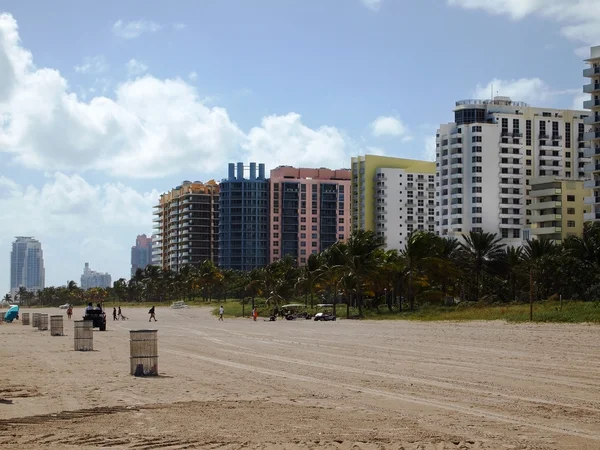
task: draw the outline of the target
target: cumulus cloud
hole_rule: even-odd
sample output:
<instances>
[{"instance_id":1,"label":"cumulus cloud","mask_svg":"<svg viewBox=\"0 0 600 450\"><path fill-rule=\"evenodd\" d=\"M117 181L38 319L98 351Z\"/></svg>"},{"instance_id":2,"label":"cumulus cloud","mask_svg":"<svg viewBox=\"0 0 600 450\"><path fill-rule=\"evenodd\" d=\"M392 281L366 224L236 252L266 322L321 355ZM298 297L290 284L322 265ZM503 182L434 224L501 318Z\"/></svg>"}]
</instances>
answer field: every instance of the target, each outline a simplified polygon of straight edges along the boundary
<instances>
[{"instance_id":1,"label":"cumulus cloud","mask_svg":"<svg viewBox=\"0 0 600 450\"><path fill-rule=\"evenodd\" d=\"M208 175L221 173L227 161L247 158L248 150L256 160L274 163L294 163L343 166L354 151L352 142L334 127L311 128L304 125L298 114L265 117L261 126L245 132L232 120L224 108L207 106L194 87L180 78L162 80L147 74L118 85L111 98L98 95L86 101L69 90L68 83L57 70L35 67L31 53L20 44L16 21L8 14L0 15L0 61L7 61L0 69L0 152L8 152L13 160L29 168L60 171L96 169L119 177L158 177L196 170Z\"/></svg>"},{"instance_id":2,"label":"cumulus cloud","mask_svg":"<svg viewBox=\"0 0 600 450\"><path fill-rule=\"evenodd\" d=\"M77 73L88 74L99 74L104 72L108 69L108 65L105 60L104 56L95 56L93 57L86 57L81 64L75 66L74 69Z\"/></svg>"},{"instance_id":3,"label":"cumulus cloud","mask_svg":"<svg viewBox=\"0 0 600 450\"><path fill-rule=\"evenodd\" d=\"M515 20L520 20L530 16L536 16L560 24L561 33L568 39L588 45L597 45L600 40L600 3L596 0L497 0L493 1L487 0L447 0L448 4L467 9L479 9L495 15L506 15Z\"/></svg>"},{"instance_id":4,"label":"cumulus cloud","mask_svg":"<svg viewBox=\"0 0 600 450\"><path fill-rule=\"evenodd\" d=\"M0 252L7 255L10 250L10 236L21 235L31 235L41 240L44 251L48 284L64 284L68 278L78 280L84 262L91 258L98 266L112 271L113 278L128 275L129 249L137 234L141 232L150 232L152 205L156 203L159 194L157 190L141 193L120 183L111 183L92 185L79 175L69 175L57 172L48 176L40 188L0 176L0 206L3 212L3 219L0 224ZM87 252L84 243L102 238L104 245L93 253ZM9 273L8 259L0 257L0 272ZM3 279L0 286L6 286Z\"/></svg>"},{"instance_id":5,"label":"cumulus cloud","mask_svg":"<svg viewBox=\"0 0 600 450\"><path fill-rule=\"evenodd\" d=\"M122 21L124 20L119 20L113 24L112 31L115 36L125 39L133 39L138 37L145 33L154 33L160 30L162 26L154 21L146 20L138 20L127 22Z\"/></svg>"},{"instance_id":6,"label":"cumulus cloud","mask_svg":"<svg viewBox=\"0 0 600 450\"><path fill-rule=\"evenodd\" d=\"M397 117L385 116L379 116L371 123L371 132L376 137L389 136L402 138L403 141L408 141L412 139L407 126Z\"/></svg>"},{"instance_id":7,"label":"cumulus cloud","mask_svg":"<svg viewBox=\"0 0 600 450\"><path fill-rule=\"evenodd\" d=\"M379 11L379 10L381 6L382 0L361 0L364 6L365 6L369 9L376 12Z\"/></svg>"},{"instance_id":8,"label":"cumulus cloud","mask_svg":"<svg viewBox=\"0 0 600 450\"><path fill-rule=\"evenodd\" d=\"M494 79L486 84L478 84L472 93L475 98L482 99L490 99L491 96L502 96L509 97L515 101L523 101L534 106L540 106L546 104L554 104L558 107L563 107L582 110L582 90L577 88L560 90L554 89L544 81L539 78L522 78L520 79L504 80ZM573 108L577 104L580 106Z\"/></svg>"},{"instance_id":9,"label":"cumulus cloud","mask_svg":"<svg viewBox=\"0 0 600 450\"><path fill-rule=\"evenodd\" d=\"M431 135L433 136L428 136L424 138L424 148L422 158L428 161L436 161L436 135Z\"/></svg>"},{"instance_id":10,"label":"cumulus cloud","mask_svg":"<svg viewBox=\"0 0 600 450\"><path fill-rule=\"evenodd\" d=\"M126 65L128 73L131 76L135 76L140 75L146 72L148 68L145 64L135 59L132 59L128 61Z\"/></svg>"}]
</instances>

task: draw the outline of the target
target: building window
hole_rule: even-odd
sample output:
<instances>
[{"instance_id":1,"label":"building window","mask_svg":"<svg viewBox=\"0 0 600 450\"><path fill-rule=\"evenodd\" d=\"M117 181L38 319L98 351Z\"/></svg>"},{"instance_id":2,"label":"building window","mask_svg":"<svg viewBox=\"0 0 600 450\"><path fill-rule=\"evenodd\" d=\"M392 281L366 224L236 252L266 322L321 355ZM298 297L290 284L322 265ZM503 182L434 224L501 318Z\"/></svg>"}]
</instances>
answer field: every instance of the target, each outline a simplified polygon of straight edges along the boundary
<instances>
[{"instance_id":1,"label":"building window","mask_svg":"<svg viewBox=\"0 0 600 450\"><path fill-rule=\"evenodd\" d=\"M572 215L576 214L575 213L575 208L568 208L567 210L567 214Z\"/></svg>"},{"instance_id":2,"label":"building window","mask_svg":"<svg viewBox=\"0 0 600 450\"><path fill-rule=\"evenodd\" d=\"M279 226L280 225L277 224L273 225L273 230L279 230Z\"/></svg>"},{"instance_id":3,"label":"building window","mask_svg":"<svg viewBox=\"0 0 600 450\"><path fill-rule=\"evenodd\" d=\"M306 233L301 233L301 239L305 239L306 237Z\"/></svg>"},{"instance_id":4,"label":"building window","mask_svg":"<svg viewBox=\"0 0 600 450\"><path fill-rule=\"evenodd\" d=\"M343 234L339 234L338 236L338 240L342 240L344 239L344 235Z\"/></svg>"},{"instance_id":5,"label":"building window","mask_svg":"<svg viewBox=\"0 0 600 450\"><path fill-rule=\"evenodd\" d=\"M314 242L312 242L312 247L317 247L317 242L312 241Z\"/></svg>"},{"instance_id":6,"label":"building window","mask_svg":"<svg viewBox=\"0 0 600 450\"><path fill-rule=\"evenodd\" d=\"M575 200L575 196L573 195L567 195L567 201L572 202L576 201Z\"/></svg>"},{"instance_id":7,"label":"building window","mask_svg":"<svg viewBox=\"0 0 600 450\"><path fill-rule=\"evenodd\" d=\"M273 238L278 239L279 237L279 233L274 233L273 236Z\"/></svg>"},{"instance_id":8,"label":"building window","mask_svg":"<svg viewBox=\"0 0 600 450\"><path fill-rule=\"evenodd\" d=\"M279 246L279 242L277 241L273 241L273 245L274 247L278 247Z\"/></svg>"},{"instance_id":9,"label":"building window","mask_svg":"<svg viewBox=\"0 0 600 450\"><path fill-rule=\"evenodd\" d=\"M317 223L317 218L315 217L312 218L312 223Z\"/></svg>"},{"instance_id":10,"label":"building window","mask_svg":"<svg viewBox=\"0 0 600 450\"><path fill-rule=\"evenodd\" d=\"M312 231L317 231L317 225L313 225L312 227Z\"/></svg>"},{"instance_id":11,"label":"building window","mask_svg":"<svg viewBox=\"0 0 600 450\"><path fill-rule=\"evenodd\" d=\"M306 222L306 217L301 217L301 222L304 223Z\"/></svg>"},{"instance_id":12,"label":"building window","mask_svg":"<svg viewBox=\"0 0 600 450\"><path fill-rule=\"evenodd\" d=\"M478 142L482 142L482 137L480 136L472 136L472 142L474 143Z\"/></svg>"},{"instance_id":13,"label":"building window","mask_svg":"<svg viewBox=\"0 0 600 450\"><path fill-rule=\"evenodd\" d=\"M574 221L567 221L567 226L570 228L574 228L576 226L576 222Z\"/></svg>"},{"instance_id":14,"label":"building window","mask_svg":"<svg viewBox=\"0 0 600 450\"><path fill-rule=\"evenodd\" d=\"M520 230L516 229L514 230L513 231L513 238L517 239L520 238Z\"/></svg>"},{"instance_id":15,"label":"building window","mask_svg":"<svg viewBox=\"0 0 600 450\"><path fill-rule=\"evenodd\" d=\"M301 225L301 231L305 231L306 229L306 225Z\"/></svg>"},{"instance_id":16,"label":"building window","mask_svg":"<svg viewBox=\"0 0 600 450\"><path fill-rule=\"evenodd\" d=\"M338 229L339 232L343 232L344 230L344 226L339 226Z\"/></svg>"}]
</instances>

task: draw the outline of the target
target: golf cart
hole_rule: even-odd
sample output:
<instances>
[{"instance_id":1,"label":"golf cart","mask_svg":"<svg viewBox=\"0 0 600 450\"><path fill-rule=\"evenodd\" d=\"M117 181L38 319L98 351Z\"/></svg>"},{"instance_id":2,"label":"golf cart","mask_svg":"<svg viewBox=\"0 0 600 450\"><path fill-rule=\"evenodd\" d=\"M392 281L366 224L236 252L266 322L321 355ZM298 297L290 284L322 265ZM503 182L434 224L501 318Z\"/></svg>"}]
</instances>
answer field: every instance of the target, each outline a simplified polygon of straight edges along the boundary
<instances>
[{"instance_id":1,"label":"golf cart","mask_svg":"<svg viewBox=\"0 0 600 450\"><path fill-rule=\"evenodd\" d=\"M316 308L321 309L323 310L315 314L314 321L336 321L336 316L332 313L333 304L318 304Z\"/></svg>"},{"instance_id":2,"label":"golf cart","mask_svg":"<svg viewBox=\"0 0 600 450\"><path fill-rule=\"evenodd\" d=\"M93 323L93 328L97 328L101 331L106 331L106 316L105 312L101 309L95 309L91 310L86 310L83 320L92 321Z\"/></svg>"},{"instance_id":3,"label":"golf cart","mask_svg":"<svg viewBox=\"0 0 600 450\"><path fill-rule=\"evenodd\" d=\"M287 320L306 319L310 319L311 315L305 310L305 306L301 304L289 304L287 305L283 305L281 310L283 315Z\"/></svg>"}]
</instances>

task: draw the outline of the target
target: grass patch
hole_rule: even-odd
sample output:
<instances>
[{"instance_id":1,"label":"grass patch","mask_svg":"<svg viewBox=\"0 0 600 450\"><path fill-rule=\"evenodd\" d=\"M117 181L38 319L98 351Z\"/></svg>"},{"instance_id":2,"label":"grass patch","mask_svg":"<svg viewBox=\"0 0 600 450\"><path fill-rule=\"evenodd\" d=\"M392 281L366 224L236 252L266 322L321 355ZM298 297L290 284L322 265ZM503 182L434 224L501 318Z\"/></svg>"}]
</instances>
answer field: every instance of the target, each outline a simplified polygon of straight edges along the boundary
<instances>
[{"instance_id":1,"label":"grass patch","mask_svg":"<svg viewBox=\"0 0 600 450\"><path fill-rule=\"evenodd\" d=\"M403 320L426 321L484 321L503 320L514 323L529 322L529 304L483 305L462 304L448 307L440 306L425 306L413 311L391 312L385 307L380 307L379 311L363 309L364 319L371 320ZM546 301L534 303L534 322L561 323L600 323L600 302L563 301L562 310L560 306L560 302ZM242 304L237 301L224 302L225 317L233 318L242 317ZM272 310L265 305L264 300L257 299L255 303L258 308L260 318L268 318ZM346 319L346 305L338 305L337 310L338 319ZM244 316L249 318L252 309L251 305L247 304L244 308ZM355 308L350 308L350 316L356 316L359 311ZM213 315L218 316L219 303L212 311ZM308 311L314 314L319 310L308 307Z\"/></svg>"}]
</instances>

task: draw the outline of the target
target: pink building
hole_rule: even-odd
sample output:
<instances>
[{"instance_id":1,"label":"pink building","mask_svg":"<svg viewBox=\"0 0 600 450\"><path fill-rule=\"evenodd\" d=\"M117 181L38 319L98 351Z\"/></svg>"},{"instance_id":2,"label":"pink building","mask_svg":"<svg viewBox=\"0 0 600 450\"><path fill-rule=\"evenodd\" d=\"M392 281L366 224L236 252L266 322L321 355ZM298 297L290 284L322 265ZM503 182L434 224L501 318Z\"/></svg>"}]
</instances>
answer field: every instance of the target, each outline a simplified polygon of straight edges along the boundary
<instances>
[{"instance_id":1,"label":"pink building","mask_svg":"<svg viewBox=\"0 0 600 450\"><path fill-rule=\"evenodd\" d=\"M336 170L324 169L296 168L289 166L281 166L270 171L270 262L276 261L286 255L292 256L301 265L305 264L309 255L319 253L338 241L344 241L350 236L350 205L351 171L346 169Z\"/></svg>"}]
</instances>

